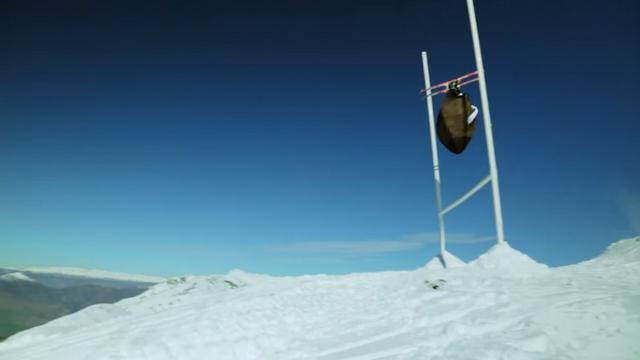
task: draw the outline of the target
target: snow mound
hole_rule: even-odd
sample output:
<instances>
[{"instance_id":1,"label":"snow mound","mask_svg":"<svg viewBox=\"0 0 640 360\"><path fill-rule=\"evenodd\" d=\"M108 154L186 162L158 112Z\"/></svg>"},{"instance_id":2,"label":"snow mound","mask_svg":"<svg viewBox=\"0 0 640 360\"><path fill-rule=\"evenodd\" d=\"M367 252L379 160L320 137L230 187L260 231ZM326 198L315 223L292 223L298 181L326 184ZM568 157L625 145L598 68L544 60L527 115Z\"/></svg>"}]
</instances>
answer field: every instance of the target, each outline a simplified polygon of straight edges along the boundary
<instances>
[{"instance_id":1,"label":"snow mound","mask_svg":"<svg viewBox=\"0 0 640 360\"><path fill-rule=\"evenodd\" d=\"M427 263L424 268L428 270L435 270L448 268L452 268L461 267L467 264L454 255L450 253L445 250L443 253L436 256Z\"/></svg>"},{"instance_id":2,"label":"snow mound","mask_svg":"<svg viewBox=\"0 0 640 360\"><path fill-rule=\"evenodd\" d=\"M592 260L593 261L609 264L621 264L640 263L640 236L634 238L626 239L618 241L612 244L606 249L604 253Z\"/></svg>"},{"instance_id":3,"label":"snow mound","mask_svg":"<svg viewBox=\"0 0 640 360\"><path fill-rule=\"evenodd\" d=\"M26 275L20 272L11 272L13 273L8 273L1 276L0 275L0 280L11 281L23 281L34 282L36 281L32 279Z\"/></svg>"},{"instance_id":4,"label":"snow mound","mask_svg":"<svg viewBox=\"0 0 640 360\"><path fill-rule=\"evenodd\" d=\"M546 272L548 268L546 265L536 262L528 256L510 247L508 243L505 242L500 244L496 244L485 253L469 264L472 267L479 270L492 272L499 276L511 276L518 277L534 275Z\"/></svg>"}]
</instances>

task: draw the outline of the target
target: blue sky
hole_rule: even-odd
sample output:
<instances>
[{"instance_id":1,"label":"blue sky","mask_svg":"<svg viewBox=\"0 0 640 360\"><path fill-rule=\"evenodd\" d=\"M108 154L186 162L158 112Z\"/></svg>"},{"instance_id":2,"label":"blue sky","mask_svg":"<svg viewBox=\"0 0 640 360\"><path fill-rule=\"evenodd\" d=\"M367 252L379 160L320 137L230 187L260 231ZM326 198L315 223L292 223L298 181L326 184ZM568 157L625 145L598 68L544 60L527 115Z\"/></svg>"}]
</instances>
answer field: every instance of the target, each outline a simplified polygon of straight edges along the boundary
<instances>
[{"instance_id":1,"label":"blue sky","mask_svg":"<svg viewBox=\"0 0 640 360\"><path fill-rule=\"evenodd\" d=\"M54 4L10 0L0 4L0 41L5 44L0 64L0 264L7 266L73 266L163 275L222 273L235 268L274 274L331 273L418 268L436 254L438 248L431 160L424 101L417 94L423 84L419 51L428 50L434 83L471 71L475 66L464 1L378 1L276 2L155 1L95 3L62 0ZM511 245L540 261L555 266L592 258L616 240L640 234L640 172L637 136L640 130L637 102L640 91L640 5L634 1L524 1L477 1L476 7L484 55L502 193L506 237ZM468 261L492 246L495 230L488 187L446 218L451 252ZM440 147L444 200L449 203L488 173L482 127L465 152L457 157ZM479 104L477 89L469 87L470 96Z\"/></svg>"}]
</instances>

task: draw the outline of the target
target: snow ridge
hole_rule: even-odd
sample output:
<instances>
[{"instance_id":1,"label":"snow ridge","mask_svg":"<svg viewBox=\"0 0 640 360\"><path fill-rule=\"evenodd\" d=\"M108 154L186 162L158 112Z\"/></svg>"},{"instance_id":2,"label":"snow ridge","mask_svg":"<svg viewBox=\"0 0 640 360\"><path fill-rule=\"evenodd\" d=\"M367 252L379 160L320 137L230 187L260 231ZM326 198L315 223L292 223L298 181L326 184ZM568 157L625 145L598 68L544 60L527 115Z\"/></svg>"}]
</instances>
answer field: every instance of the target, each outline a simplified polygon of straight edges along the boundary
<instances>
[{"instance_id":1,"label":"snow ridge","mask_svg":"<svg viewBox=\"0 0 640 360\"><path fill-rule=\"evenodd\" d=\"M597 261L602 263L617 264L631 264L640 262L640 236L639 237L621 240L611 244L605 251L605 252L595 259L590 261Z\"/></svg>"}]
</instances>

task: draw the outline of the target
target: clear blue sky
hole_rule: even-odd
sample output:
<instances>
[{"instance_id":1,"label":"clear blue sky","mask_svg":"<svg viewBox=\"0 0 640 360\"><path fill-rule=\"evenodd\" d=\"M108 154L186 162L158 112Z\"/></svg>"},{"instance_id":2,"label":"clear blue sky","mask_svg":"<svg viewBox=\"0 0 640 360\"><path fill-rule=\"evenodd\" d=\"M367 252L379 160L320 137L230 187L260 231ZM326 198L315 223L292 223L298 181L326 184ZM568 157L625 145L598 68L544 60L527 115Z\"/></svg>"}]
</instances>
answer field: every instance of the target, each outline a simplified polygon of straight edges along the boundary
<instances>
[{"instance_id":1,"label":"clear blue sky","mask_svg":"<svg viewBox=\"0 0 640 360\"><path fill-rule=\"evenodd\" d=\"M437 227L425 104L417 92L423 86L419 51L430 51L433 81L442 81L475 68L464 1L163 1L55 2L4 0L0 8L0 266L73 266L163 275L222 273L234 268L274 274L328 273L417 268L437 253ZM488 83L502 191L506 236L511 245L545 264L562 265L592 258L615 240L640 234L640 174L638 136L640 129L640 4L636 1L476 1ZM488 187L445 219L453 240L449 250L465 260L473 259L492 245L495 230ZM450 202L488 173L483 127L460 157L441 152L445 202ZM479 102L477 90L469 88L472 98Z\"/></svg>"}]
</instances>

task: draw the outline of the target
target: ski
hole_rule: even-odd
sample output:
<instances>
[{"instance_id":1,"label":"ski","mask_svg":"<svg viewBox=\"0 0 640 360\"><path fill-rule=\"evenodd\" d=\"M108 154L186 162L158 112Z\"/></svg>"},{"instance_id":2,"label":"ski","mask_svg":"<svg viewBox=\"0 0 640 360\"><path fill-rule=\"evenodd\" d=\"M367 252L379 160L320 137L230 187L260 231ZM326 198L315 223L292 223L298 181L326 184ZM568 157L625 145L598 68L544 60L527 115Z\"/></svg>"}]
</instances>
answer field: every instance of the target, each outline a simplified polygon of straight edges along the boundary
<instances>
[{"instance_id":1,"label":"ski","mask_svg":"<svg viewBox=\"0 0 640 360\"><path fill-rule=\"evenodd\" d=\"M442 93L446 92L447 89L439 89L445 87L446 88L448 84L454 81L460 81L477 75L478 74L477 70L472 72L468 73L459 77L443 82L433 86L427 89L421 89L420 92L421 95L426 95L431 96ZM477 78L462 82L459 86L463 86L479 80ZM432 92L429 95L428 92Z\"/></svg>"},{"instance_id":2,"label":"ski","mask_svg":"<svg viewBox=\"0 0 640 360\"><path fill-rule=\"evenodd\" d=\"M421 90L421 94L427 96L432 96L440 94L445 93L449 90L448 88L444 88L444 89L436 91L437 92L431 92L430 94L426 95L425 89ZM461 87L480 80L477 78L474 79L468 80L459 84L458 87Z\"/></svg>"}]
</instances>

